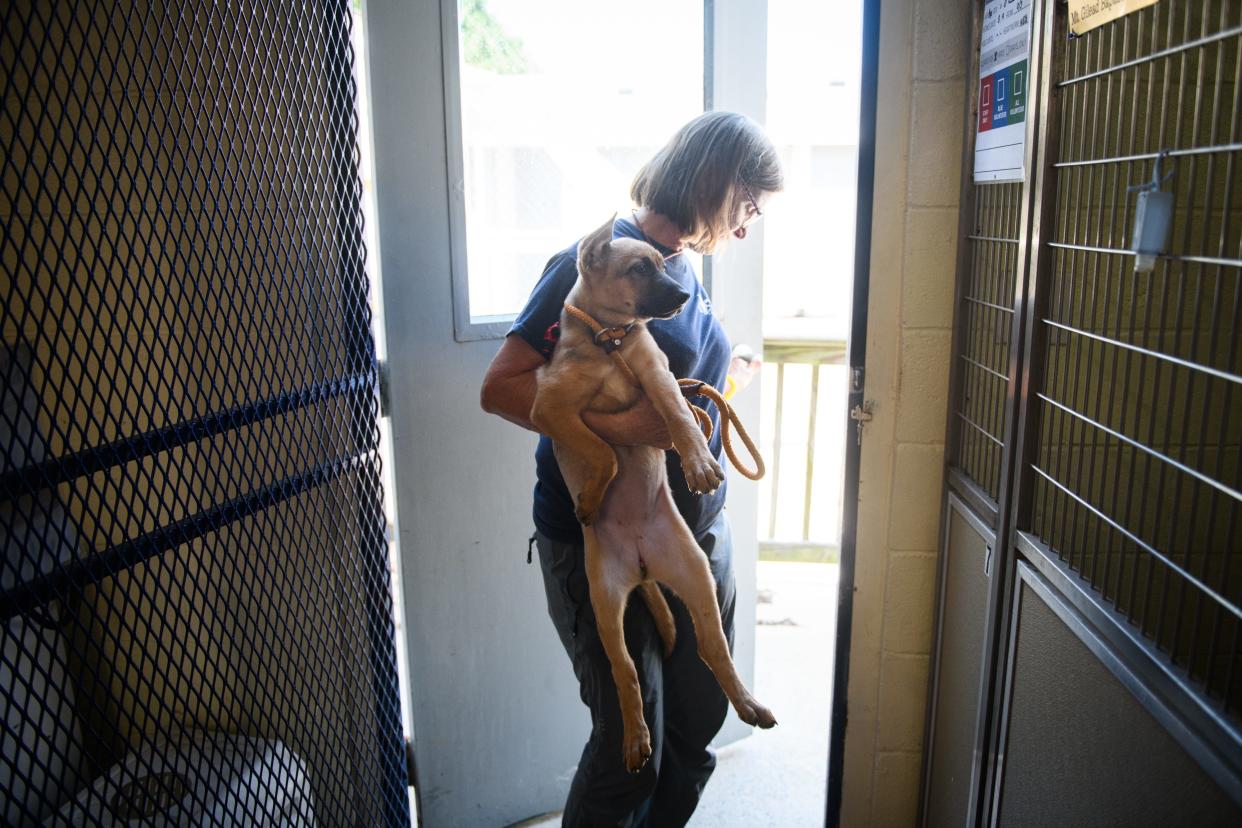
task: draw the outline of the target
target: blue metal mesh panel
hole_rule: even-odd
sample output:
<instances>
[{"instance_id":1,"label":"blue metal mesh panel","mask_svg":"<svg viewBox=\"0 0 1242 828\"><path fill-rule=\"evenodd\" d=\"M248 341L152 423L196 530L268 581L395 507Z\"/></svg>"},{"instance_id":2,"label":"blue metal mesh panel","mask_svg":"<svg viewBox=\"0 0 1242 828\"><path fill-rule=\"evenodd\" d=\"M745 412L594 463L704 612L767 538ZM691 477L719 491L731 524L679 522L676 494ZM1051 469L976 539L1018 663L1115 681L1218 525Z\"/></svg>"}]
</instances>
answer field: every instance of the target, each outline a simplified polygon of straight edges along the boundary
<instances>
[{"instance_id":1,"label":"blue metal mesh panel","mask_svg":"<svg viewBox=\"0 0 1242 828\"><path fill-rule=\"evenodd\" d=\"M19 0L0 9L0 223L0 379L0 709L0 824L63 824L234 825L409 824L378 454L377 376L364 268L349 9L345 3L53 3Z\"/></svg>"}]
</instances>

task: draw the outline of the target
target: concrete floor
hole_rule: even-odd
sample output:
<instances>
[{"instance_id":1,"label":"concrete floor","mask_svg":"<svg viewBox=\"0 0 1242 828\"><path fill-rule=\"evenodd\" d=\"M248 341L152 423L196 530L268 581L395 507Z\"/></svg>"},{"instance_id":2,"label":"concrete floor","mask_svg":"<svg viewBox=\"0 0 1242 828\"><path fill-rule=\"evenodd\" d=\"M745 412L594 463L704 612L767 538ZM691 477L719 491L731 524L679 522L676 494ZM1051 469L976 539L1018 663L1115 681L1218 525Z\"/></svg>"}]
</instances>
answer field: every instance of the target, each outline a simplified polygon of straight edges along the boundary
<instances>
[{"instance_id":1,"label":"concrete floor","mask_svg":"<svg viewBox=\"0 0 1242 828\"><path fill-rule=\"evenodd\" d=\"M779 723L772 731L761 731L719 750L717 768L689 825L695 828L765 828L817 828L824 824L831 676L839 566L834 564L759 562L757 575L760 600L757 611L755 696L774 711ZM561 824L558 813L522 823L523 828L548 828Z\"/></svg>"}]
</instances>

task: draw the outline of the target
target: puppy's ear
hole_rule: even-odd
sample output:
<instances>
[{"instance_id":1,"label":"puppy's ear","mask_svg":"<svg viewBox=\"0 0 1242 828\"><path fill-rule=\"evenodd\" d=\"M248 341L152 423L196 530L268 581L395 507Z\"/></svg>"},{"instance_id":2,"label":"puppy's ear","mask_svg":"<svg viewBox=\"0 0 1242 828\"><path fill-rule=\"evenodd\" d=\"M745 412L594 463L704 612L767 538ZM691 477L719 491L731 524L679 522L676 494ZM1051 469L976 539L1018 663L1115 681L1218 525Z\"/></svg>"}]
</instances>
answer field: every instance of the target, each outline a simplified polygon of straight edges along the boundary
<instances>
[{"instance_id":1,"label":"puppy's ear","mask_svg":"<svg viewBox=\"0 0 1242 828\"><path fill-rule=\"evenodd\" d=\"M580 273L593 272L602 267L607 258L608 250L613 238L613 228L616 217L615 213L605 223L584 238L579 244L579 269Z\"/></svg>"}]
</instances>

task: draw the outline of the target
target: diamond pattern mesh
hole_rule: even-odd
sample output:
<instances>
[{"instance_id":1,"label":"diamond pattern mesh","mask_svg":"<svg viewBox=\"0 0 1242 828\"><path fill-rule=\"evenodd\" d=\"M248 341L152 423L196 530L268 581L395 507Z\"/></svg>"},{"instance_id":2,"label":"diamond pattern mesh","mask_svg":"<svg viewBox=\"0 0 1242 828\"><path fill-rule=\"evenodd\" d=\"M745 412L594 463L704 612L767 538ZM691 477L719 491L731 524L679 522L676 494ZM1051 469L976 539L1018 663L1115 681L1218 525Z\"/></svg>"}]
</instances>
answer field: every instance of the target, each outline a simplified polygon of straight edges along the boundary
<instances>
[{"instance_id":1,"label":"diamond pattern mesh","mask_svg":"<svg viewBox=\"0 0 1242 828\"><path fill-rule=\"evenodd\" d=\"M46 2L15 0L0 9L0 223L0 325L0 547L0 709L0 824L273 825L409 824L378 454L377 376L364 268L349 9L344 3Z\"/></svg>"}]
</instances>

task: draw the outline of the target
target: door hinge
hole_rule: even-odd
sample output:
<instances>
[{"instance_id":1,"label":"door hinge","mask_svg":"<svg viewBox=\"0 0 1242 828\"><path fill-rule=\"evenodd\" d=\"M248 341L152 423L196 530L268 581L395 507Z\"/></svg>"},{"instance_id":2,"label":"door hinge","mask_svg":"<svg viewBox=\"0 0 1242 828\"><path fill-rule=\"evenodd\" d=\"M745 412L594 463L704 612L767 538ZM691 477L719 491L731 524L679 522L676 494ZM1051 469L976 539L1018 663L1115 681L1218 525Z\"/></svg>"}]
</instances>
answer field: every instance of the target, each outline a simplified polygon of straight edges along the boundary
<instances>
[{"instance_id":1,"label":"door hinge","mask_svg":"<svg viewBox=\"0 0 1242 828\"><path fill-rule=\"evenodd\" d=\"M864 424L873 420L873 414L874 400L866 400L860 405L855 405L850 412L850 418L857 423L857 437L858 445L861 445L863 433Z\"/></svg>"},{"instance_id":2,"label":"door hinge","mask_svg":"<svg viewBox=\"0 0 1242 828\"><path fill-rule=\"evenodd\" d=\"M865 383L865 368L862 366L854 366L851 368L850 393L862 393Z\"/></svg>"},{"instance_id":3,"label":"door hinge","mask_svg":"<svg viewBox=\"0 0 1242 828\"><path fill-rule=\"evenodd\" d=\"M407 787L413 788L417 788L417 774L416 769L414 747L411 740L407 738L404 741L405 752L407 767Z\"/></svg>"},{"instance_id":4,"label":"door hinge","mask_svg":"<svg viewBox=\"0 0 1242 828\"><path fill-rule=\"evenodd\" d=\"M389 417L391 404L390 366L388 360L378 360L378 379L379 391L380 417Z\"/></svg>"}]
</instances>

